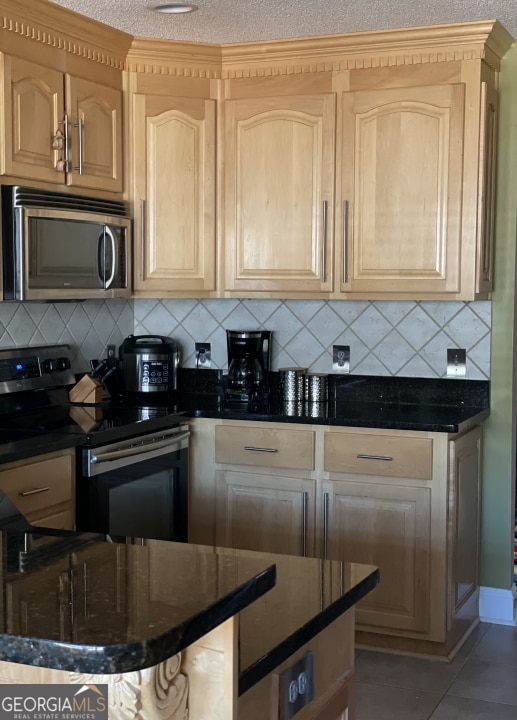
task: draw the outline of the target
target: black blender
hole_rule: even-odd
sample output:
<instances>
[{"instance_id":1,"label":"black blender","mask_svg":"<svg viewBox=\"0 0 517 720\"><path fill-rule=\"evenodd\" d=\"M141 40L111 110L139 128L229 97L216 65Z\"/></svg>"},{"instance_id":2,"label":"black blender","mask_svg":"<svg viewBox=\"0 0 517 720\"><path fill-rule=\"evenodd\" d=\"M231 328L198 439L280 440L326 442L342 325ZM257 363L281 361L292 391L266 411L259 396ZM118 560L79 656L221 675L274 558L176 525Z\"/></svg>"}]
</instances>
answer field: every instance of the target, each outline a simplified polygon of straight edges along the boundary
<instances>
[{"instance_id":1,"label":"black blender","mask_svg":"<svg viewBox=\"0 0 517 720\"><path fill-rule=\"evenodd\" d=\"M225 400L246 403L268 397L271 342L271 331L255 330L257 331L227 330L228 368L228 383L225 393Z\"/></svg>"}]
</instances>

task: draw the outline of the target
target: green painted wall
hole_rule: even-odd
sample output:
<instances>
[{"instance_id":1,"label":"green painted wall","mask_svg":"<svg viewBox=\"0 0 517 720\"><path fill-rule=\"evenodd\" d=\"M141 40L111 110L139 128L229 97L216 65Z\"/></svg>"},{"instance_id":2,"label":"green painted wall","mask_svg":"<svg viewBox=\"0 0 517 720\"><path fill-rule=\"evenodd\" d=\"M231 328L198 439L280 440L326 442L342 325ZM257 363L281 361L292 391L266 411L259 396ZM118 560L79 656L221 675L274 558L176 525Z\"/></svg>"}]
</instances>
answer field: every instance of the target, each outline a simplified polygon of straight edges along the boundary
<instances>
[{"instance_id":1,"label":"green painted wall","mask_svg":"<svg viewBox=\"0 0 517 720\"><path fill-rule=\"evenodd\" d=\"M492 305L491 407L491 414L485 426L481 528L481 586L510 589L513 578L513 564L515 456L515 328L516 247L517 227L517 42L503 58L500 79L500 111L495 260L495 286Z\"/></svg>"}]
</instances>

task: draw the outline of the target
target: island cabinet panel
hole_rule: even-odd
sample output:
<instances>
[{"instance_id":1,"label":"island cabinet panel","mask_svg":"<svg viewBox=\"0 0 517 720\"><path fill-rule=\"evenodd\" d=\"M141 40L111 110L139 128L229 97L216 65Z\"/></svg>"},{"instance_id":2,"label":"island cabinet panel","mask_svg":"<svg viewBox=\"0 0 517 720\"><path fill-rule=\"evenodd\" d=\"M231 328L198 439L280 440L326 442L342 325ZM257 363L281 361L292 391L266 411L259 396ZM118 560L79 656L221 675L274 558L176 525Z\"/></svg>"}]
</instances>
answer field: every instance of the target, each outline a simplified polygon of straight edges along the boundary
<instances>
[{"instance_id":1,"label":"island cabinet panel","mask_svg":"<svg viewBox=\"0 0 517 720\"><path fill-rule=\"evenodd\" d=\"M75 525L75 449L71 449L34 457L26 460L0 465L0 488L33 526L73 530Z\"/></svg>"},{"instance_id":2,"label":"island cabinet panel","mask_svg":"<svg viewBox=\"0 0 517 720\"><path fill-rule=\"evenodd\" d=\"M460 84L451 85L399 88L342 94L342 185L343 201L348 204L347 224L343 233L343 270L340 287L343 292L397 292L393 285L407 293L459 293L461 288L460 275L460 257L463 179L462 174L464 130L464 87Z\"/></svg>"},{"instance_id":3,"label":"island cabinet panel","mask_svg":"<svg viewBox=\"0 0 517 720\"><path fill-rule=\"evenodd\" d=\"M1 173L14 177L82 188L119 192L123 191L122 140L122 105L121 72L118 87L103 84L101 72L96 68L90 69L91 79L75 76L60 69L65 65L57 58L45 57L46 64L2 53L3 88L1 111L3 127Z\"/></svg>"},{"instance_id":4,"label":"island cabinet panel","mask_svg":"<svg viewBox=\"0 0 517 720\"><path fill-rule=\"evenodd\" d=\"M134 287L137 292L211 293L216 290L216 223L215 202L216 104L215 99L136 93L132 97L133 187L135 222L135 270Z\"/></svg>"},{"instance_id":5,"label":"island cabinet panel","mask_svg":"<svg viewBox=\"0 0 517 720\"><path fill-rule=\"evenodd\" d=\"M243 292L328 293L331 288L331 248L334 178L335 97L332 92L313 95L239 98L226 100L225 157L225 211L226 273L225 290L237 296Z\"/></svg>"},{"instance_id":6,"label":"island cabinet panel","mask_svg":"<svg viewBox=\"0 0 517 720\"><path fill-rule=\"evenodd\" d=\"M354 635L354 610L351 609L338 618L281 664L269 675L239 697L238 712L238 720L282 720L285 716L284 712L286 687L282 682L282 674L309 652L313 654L314 668L314 699L303 707L293 716L300 720L345 720L355 718Z\"/></svg>"}]
</instances>

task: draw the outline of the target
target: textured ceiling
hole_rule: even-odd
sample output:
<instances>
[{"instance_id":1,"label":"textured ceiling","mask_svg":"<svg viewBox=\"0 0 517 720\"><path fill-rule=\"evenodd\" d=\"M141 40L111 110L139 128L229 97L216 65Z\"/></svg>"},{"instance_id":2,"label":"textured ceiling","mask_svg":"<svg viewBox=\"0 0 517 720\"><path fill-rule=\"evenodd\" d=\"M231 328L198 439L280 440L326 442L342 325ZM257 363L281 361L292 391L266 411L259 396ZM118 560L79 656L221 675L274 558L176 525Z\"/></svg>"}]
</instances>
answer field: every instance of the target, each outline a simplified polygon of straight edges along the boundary
<instances>
[{"instance_id":1,"label":"textured ceiling","mask_svg":"<svg viewBox=\"0 0 517 720\"><path fill-rule=\"evenodd\" d=\"M326 0L279 0L192 0L200 7L196 13L178 15L166 15L153 12L152 8L167 1L165 0L54 0L58 4L136 36L215 43L227 43L342 33L482 20L499 20L513 36L517 39L517 9L515 0L390 0Z\"/></svg>"}]
</instances>

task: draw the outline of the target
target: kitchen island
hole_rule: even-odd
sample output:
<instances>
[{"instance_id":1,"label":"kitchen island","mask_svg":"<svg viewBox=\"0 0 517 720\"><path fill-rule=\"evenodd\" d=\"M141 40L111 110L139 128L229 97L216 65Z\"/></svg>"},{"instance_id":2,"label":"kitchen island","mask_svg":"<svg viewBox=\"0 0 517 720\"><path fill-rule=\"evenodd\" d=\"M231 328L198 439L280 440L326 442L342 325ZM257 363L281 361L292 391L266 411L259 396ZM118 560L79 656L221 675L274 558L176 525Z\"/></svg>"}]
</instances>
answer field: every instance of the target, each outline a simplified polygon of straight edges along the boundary
<instances>
[{"instance_id":1,"label":"kitchen island","mask_svg":"<svg viewBox=\"0 0 517 720\"><path fill-rule=\"evenodd\" d=\"M284 707L288 693L286 674L301 658L307 683L297 695L297 702L307 701L297 718L315 718L330 708L337 719L347 710L353 718L354 605L379 583L379 570L371 566L142 539L128 544L109 543L108 538L91 534L42 531L47 534L17 531L2 532L3 627L0 636L0 682L109 684L110 718L181 718L215 720L264 718L265 708L272 708L270 717L288 717Z\"/></svg>"}]
</instances>

